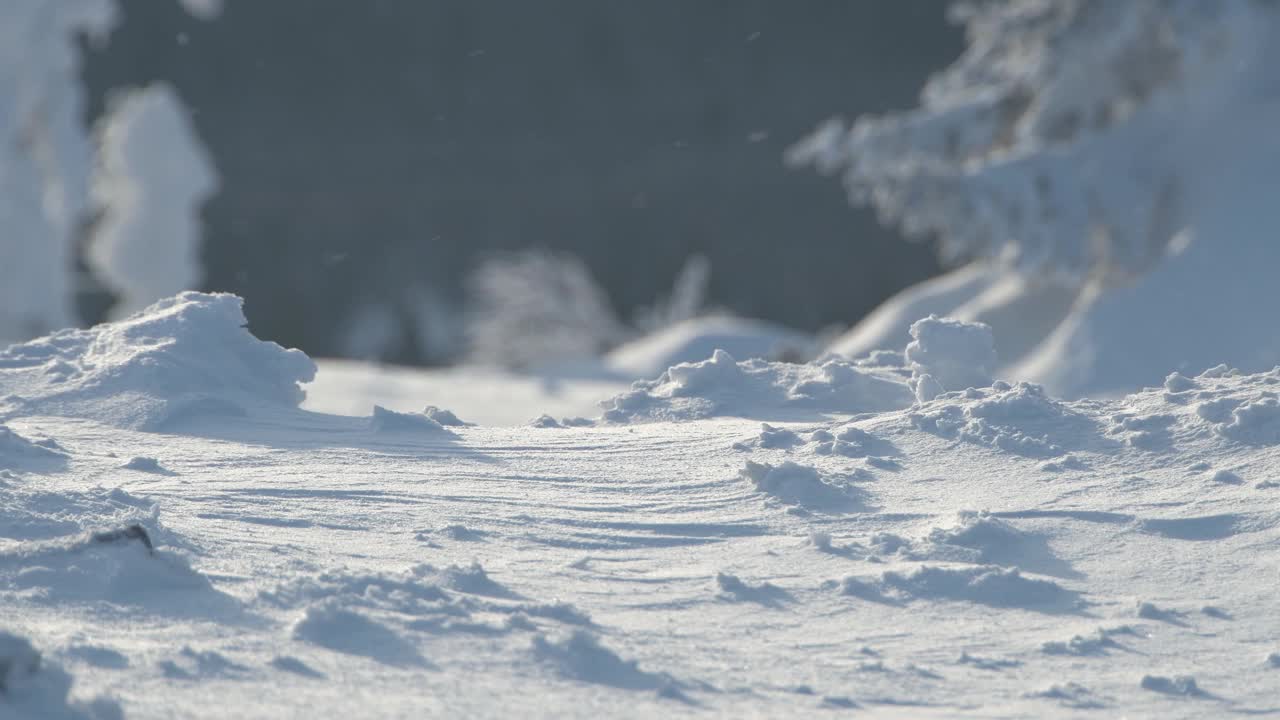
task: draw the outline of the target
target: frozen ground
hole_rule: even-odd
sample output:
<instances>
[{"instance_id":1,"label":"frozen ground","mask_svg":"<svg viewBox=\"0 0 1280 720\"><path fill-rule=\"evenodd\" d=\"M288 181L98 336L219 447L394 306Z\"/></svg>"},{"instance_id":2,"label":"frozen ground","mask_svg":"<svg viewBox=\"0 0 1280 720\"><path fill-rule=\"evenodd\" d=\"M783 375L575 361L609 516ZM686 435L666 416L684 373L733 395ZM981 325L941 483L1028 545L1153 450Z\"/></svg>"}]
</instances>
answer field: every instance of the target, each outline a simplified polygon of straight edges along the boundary
<instances>
[{"instance_id":1,"label":"frozen ground","mask_svg":"<svg viewBox=\"0 0 1280 720\"><path fill-rule=\"evenodd\" d=\"M360 418L297 408L312 361L249 336L235 298L190 293L116 325L58 334L0 354L0 717L544 717L655 716L1174 717L1280 714L1280 618L1275 601L1280 535L1280 371L1241 376L1221 367L1116 401L1058 402L1032 386L989 381L990 339L978 328L936 321L920 324L908 351L803 366L736 361L724 354L673 369L610 400L593 423L563 423L564 405L538 423L507 427L464 425L432 404L477 422L449 401L471 390L465 373Z\"/></svg>"}]
</instances>

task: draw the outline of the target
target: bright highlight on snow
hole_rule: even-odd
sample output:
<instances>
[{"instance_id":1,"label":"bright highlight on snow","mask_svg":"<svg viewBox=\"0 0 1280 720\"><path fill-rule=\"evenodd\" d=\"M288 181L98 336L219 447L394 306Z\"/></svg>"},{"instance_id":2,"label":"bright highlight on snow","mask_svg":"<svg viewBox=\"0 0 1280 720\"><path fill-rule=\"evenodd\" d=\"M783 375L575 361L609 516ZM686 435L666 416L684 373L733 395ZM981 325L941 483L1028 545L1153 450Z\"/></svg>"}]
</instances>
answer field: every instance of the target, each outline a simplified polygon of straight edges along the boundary
<instances>
[{"instance_id":1,"label":"bright highlight on snow","mask_svg":"<svg viewBox=\"0 0 1280 720\"><path fill-rule=\"evenodd\" d=\"M0 639L0 709L10 716L84 718L206 716L210 693L224 698L220 710L247 717L286 714L531 716L804 714L851 709L876 716L1055 715L1090 709L1104 716L1185 717L1268 712L1279 689L1280 624L1273 607L1273 546L1280 538L1280 369L1252 375L1217 366L1117 400L1058 401L1038 386L992 380L993 339L987 327L931 317L914 324L911 346L858 362L835 359L804 365L735 360L721 350L704 361L682 364L605 402L597 419L498 428L468 424L447 409L448 395L418 398L417 412L374 408L368 417L329 415L298 407L315 367L303 354L252 337L235 296L182 293L117 323L53 334L0 352L0 599L6 612Z\"/></svg>"}]
</instances>

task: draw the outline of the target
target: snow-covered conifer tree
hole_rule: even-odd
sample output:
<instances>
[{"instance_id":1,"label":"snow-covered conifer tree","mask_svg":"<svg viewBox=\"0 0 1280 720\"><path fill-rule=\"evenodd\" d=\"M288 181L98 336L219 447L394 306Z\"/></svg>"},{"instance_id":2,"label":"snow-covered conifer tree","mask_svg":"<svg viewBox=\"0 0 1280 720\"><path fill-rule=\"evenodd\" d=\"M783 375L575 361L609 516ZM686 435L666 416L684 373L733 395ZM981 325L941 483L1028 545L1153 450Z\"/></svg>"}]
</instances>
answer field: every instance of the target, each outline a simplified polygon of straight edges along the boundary
<instances>
[{"instance_id":1,"label":"snow-covered conifer tree","mask_svg":"<svg viewBox=\"0 0 1280 720\"><path fill-rule=\"evenodd\" d=\"M79 78L80 56L77 39L82 33L101 38L117 21L113 0L7 0L0 4L0 346L74 324L72 261L75 237L88 205L88 184L93 148L84 127L85 97Z\"/></svg>"},{"instance_id":2,"label":"snow-covered conifer tree","mask_svg":"<svg viewBox=\"0 0 1280 720\"><path fill-rule=\"evenodd\" d=\"M169 85L157 85L131 92L116 102L97 129L100 155L92 186L93 199L104 213L87 256L94 271L120 298L110 313L116 318L128 316L157 300L200 285L201 277L199 258L201 233L199 222L199 208L217 188L217 178L210 158L195 134L182 102Z\"/></svg>"},{"instance_id":3,"label":"snow-covered conifer tree","mask_svg":"<svg viewBox=\"0 0 1280 720\"><path fill-rule=\"evenodd\" d=\"M1280 59L1280 3L1257 0L1132 0L1013 0L957 5L952 12L967 25L969 46L956 63L930 80L915 111L857 120L850 128L834 120L791 150L790 160L841 174L853 201L872 204L883 218L915 236L937 237L945 260L978 260L1004 267L962 300L971 318L993 323L997 338L1013 336L1018 350L1003 360L1023 361L1019 369L1068 393L1120 389L1158 380L1169 369L1225 361L1254 367L1279 345L1276 337L1260 338L1249 321L1224 322L1224 316L1279 300L1271 283L1235 283L1232 308L1215 303L1236 271L1248 273L1256 263L1280 264L1279 246L1240 216L1265 217L1272 204L1253 201L1259 183L1280 181L1276 128L1280 127L1280 84L1273 70ZM1189 302L1190 287L1167 285L1158 278L1193 256L1207 300ZM1002 279L1017 272L1017 288Z\"/></svg>"}]
</instances>

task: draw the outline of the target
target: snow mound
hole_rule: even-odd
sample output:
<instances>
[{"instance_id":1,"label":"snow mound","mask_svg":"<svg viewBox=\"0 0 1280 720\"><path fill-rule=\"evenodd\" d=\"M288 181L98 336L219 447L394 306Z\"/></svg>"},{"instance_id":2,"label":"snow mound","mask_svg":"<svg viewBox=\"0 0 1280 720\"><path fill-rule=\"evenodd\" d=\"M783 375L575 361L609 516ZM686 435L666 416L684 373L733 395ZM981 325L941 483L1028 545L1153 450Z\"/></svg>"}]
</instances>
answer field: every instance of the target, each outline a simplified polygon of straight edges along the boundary
<instances>
[{"instance_id":1,"label":"snow mound","mask_svg":"<svg viewBox=\"0 0 1280 720\"><path fill-rule=\"evenodd\" d=\"M751 482L757 490L789 505L795 505L811 511L826 512L839 512L855 510L861 507L864 493L859 489L849 484L847 478L834 476L823 473L812 467L787 461L778 466L747 461L745 467L738 472L740 477Z\"/></svg>"},{"instance_id":2,"label":"snow mound","mask_svg":"<svg viewBox=\"0 0 1280 720\"><path fill-rule=\"evenodd\" d=\"M186 292L156 303L132 317L85 330L66 330L0 351L0 397L9 396L4 415L50 415L86 418L127 429L160 430L181 418L207 414L240 415L254 408L269 406L295 408L305 396L299 385L314 378L315 366L305 354L256 339L248 332L240 298L232 295Z\"/></svg>"},{"instance_id":3,"label":"snow mound","mask_svg":"<svg viewBox=\"0 0 1280 720\"><path fill-rule=\"evenodd\" d=\"M991 388L982 390L971 388L961 393L946 393L908 413L908 419L918 429L944 437L986 446L1014 454L1032 457L1055 457L1069 450L1083 448L1093 444L1098 435L1097 423L1085 414L1073 409L1067 404L1048 397L1041 386L1023 383L1013 386L997 381Z\"/></svg>"},{"instance_id":4,"label":"snow mound","mask_svg":"<svg viewBox=\"0 0 1280 720\"><path fill-rule=\"evenodd\" d=\"M32 461L65 460L66 453L48 444L43 444L32 441L15 432L3 424L0 424L0 468L14 468Z\"/></svg>"},{"instance_id":5,"label":"snow mound","mask_svg":"<svg viewBox=\"0 0 1280 720\"><path fill-rule=\"evenodd\" d=\"M672 366L654 380L633 383L631 390L602 403L604 421L614 423L653 421L688 421L718 416L769 417L780 414L880 412L904 408L914 399L902 378L889 372L864 369L847 360L831 359L821 363L800 365L752 360L738 362L727 352L717 349L709 360Z\"/></svg>"},{"instance_id":6,"label":"snow mound","mask_svg":"<svg viewBox=\"0 0 1280 720\"><path fill-rule=\"evenodd\" d=\"M433 405L428 405L423 409L422 414L443 426L456 427L472 426L473 423L465 422L458 418L456 414L448 410L437 407Z\"/></svg>"},{"instance_id":7,"label":"snow mound","mask_svg":"<svg viewBox=\"0 0 1280 720\"><path fill-rule=\"evenodd\" d=\"M151 534L139 525L123 527L22 544L15 549L0 553L0 598L11 597L53 605L72 603L96 604L101 602L136 607L163 614L182 615L209 614L224 616L236 610L237 602L214 588L207 577L192 568L185 558L171 551L153 548Z\"/></svg>"},{"instance_id":8,"label":"snow mound","mask_svg":"<svg viewBox=\"0 0 1280 720\"><path fill-rule=\"evenodd\" d=\"M872 535L867 544L870 549L879 555L917 561L932 561L1010 566L1035 573L1068 577L1075 577L1069 565L1055 556L1042 536L1024 531L1004 520L985 512L960 511L953 526L931 528L923 537L912 539L884 532Z\"/></svg>"},{"instance_id":9,"label":"snow mound","mask_svg":"<svg viewBox=\"0 0 1280 720\"><path fill-rule=\"evenodd\" d=\"M1049 699L1056 701L1066 707L1074 709L1099 709L1107 706L1093 692L1086 687L1076 683L1069 682L1064 684L1055 684L1040 692L1028 694L1028 697Z\"/></svg>"},{"instance_id":10,"label":"snow mound","mask_svg":"<svg viewBox=\"0 0 1280 720\"><path fill-rule=\"evenodd\" d=\"M533 643L533 652L537 658L554 666L566 677L584 682L631 690L656 690L665 695L680 696L678 684L667 674L644 671L639 668L637 662L624 660L613 651L602 645L594 634L583 630L575 630L561 639L550 639L543 635L535 636Z\"/></svg>"},{"instance_id":11,"label":"snow mound","mask_svg":"<svg viewBox=\"0 0 1280 720\"><path fill-rule=\"evenodd\" d=\"M716 584L722 598L734 601L745 602L752 602L770 607L778 607L784 602L791 599L791 595L783 589L767 582L756 585L751 584L732 574L721 572L716 575Z\"/></svg>"},{"instance_id":12,"label":"snow mound","mask_svg":"<svg viewBox=\"0 0 1280 720\"><path fill-rule=\"evenodd\" d=\"M1066 641L1049 641L1042 644L1041 651L1049 655L1072 656L1090 656L1105 655L1110 650L1124 648L1121 644L1112 638L1117 635L1132 635L1137 633L1127 625L1116 628L1099 628L1086 635L1075 635Z\"/></svg>"},{"instance_id":13,"label":"snow mound","mask_svg":"<svg viewBox=\"0 0 1280 720\"><path fill-rule=\"evenodd\" d=\"M155 528L158 511L151 501L134 496L120 489L109 490L96 488L83 492L66 491L55 493L25 487L6 493L0 505L0 546L7 540L18 543L66 538L104 527L124 527L140 523Z\"/></svg>"},{"instance_id":14,"label":"snow mound","mask_svg":"<svg viewBox=\"0 0 1280 720\"><path fill-rule=\"evenodd\" d=\"M895 604L918 600L946 600L970 602L995 607L1005 607L1057 612L1075 610L1079 604L1077 594L1051 581L1026 577L1018 569L987 565L960 567L922 565L909 572L886 571L878 578L870 581L847 576L840 585L844 594L868 600Z\"/></svg>"},{"instance_id":15,"label":"snow mound","mask_svg":"<svg viewBox=\"0 0 1280 720\"><path fill-rule=\"evenodd\" d=\"M333 603L325 603L307 608L302 618L293 625L292 637L341 653L367 657L392 666L421 666L427 663L415 646L395 630L361 613L345 609Z\"/></svg>"},{"instance_id":16,"label":"snow mound","mask_svg":"<svg viewBox=\"0 0 1280 720\"><path fill-rule=\"evenodd\" d=\"M0 716L16 718L44 718L48 720L113 720L124 717L117 702L101 696L88 702L68 699L73 678L57 665L45 660L28 639L0 629Z\"/></svg>"},{"instance_id":17,"label":"snow mound","mask_svg":"<svg viewBox=\"0 0 1280 720\"><path fill-rule=\"evenodd\" d=\"M162 475L177 475L174 472L162 466L157 458L142 456L134 456L119 467L123 469Z\"/></svg>"},{"instance_id":18,"label":"snow mound","mask_svg":"<svg viewBox=\"0 0 1280 720\"><path fill-rule=\"evenodd\" d=\"M630 378L651 378L678 364L699 362L711 357L716 350L723 350L736 358L772 360L807 359L814 351L814 340L809 336L767 322L724 316L708 316L686 320L620 345L605 356L606 366Z\"/></svg>"},{"instance_id":19,"label":"snow mound","mask_svg":"<svg viewBox=\"0 0 1280 720\"><path fill-rule=\"evenodd\" d=\"M436 419L424 413L406 413L394 411L375 404L369 422L370 430L376 433L446 433L444 426Z\"/></svg>"},{"instance_id":20,"label":"snow mound","mask_svg":"<svg viewBox=\"0 0 1280 720\"><path fill-rule=\"evenodd\" d=\"M1147 690L1168 695L1192 697L1198 697L1207 696L1206 692L1199 688L1193 676L1178 676L1172 677L1145 675L1140 682L1140 687Z\"/></svg>"},{"instance_id":21,"label":"snow mound","mask_svg":"<svg viewBox=\"0 0 1280 720\"><path fill-rule=\"evenodd\" d=\"M734 448L740 450L748 450L752 448L773 449L787 449L803 443L801 437L794 431L784 428L778 428L766 423L762 423L760 431L756 437L741 442L735 443Z\"/></svg>"},{"instance_id":22,"label":"snow mound","mask_svg":"<svg viewBox=\"0 0 1280 720\"><path fill-rule=\"evenodd\" d=\"M994 340L990 327L982 323L970 323L931 315L912 324L910 328L911 341L905 348L905 359L913 374L911 384L918 401L927 402L943 392L990 386L997 363Z\"/></svg>"},{"instance_id":23,"label":"snow mound","mask_svg":"<svg viewBox=\"0 0 1280 720\"><path fill-rule=\"evenodd\" d=\"M1269 445L1280 444L1280 367L1264 373L1242 376L1236 371L1221 366L1206 371L1196 378L1196 385L1200 388L1193 396L1200 401L1195 407L1198 416L1212 425L1215 432L1225 439L1251 445ZM1177 393L1167 393L1166 398L1175 402L1180 399ZM1188 389L1182 395L1192 395Z\"/></svg>"},{"instance_id":24,"label":"snow mound","mask_svg":"<svg viewBox=\"0 0 1280 720\"><path fill-rule=\"evenodd\" d=\"M812 452L819 455L836 455L857 458L880 458L901 455L900 451L893 443L851 424L830 430L820 429L809 434Z\"/></svg>"},{"instance_id":25,"label":"snow mound","mask_svg":"<svg viewBox=\"0 0 1280 720\"><path fill-rule=\"evenodd\" d=\"M531 602L492 579L478 563L466 567L453 565L441 569L424 563L399 572L359 572L343 569L328 571L316 576L295 578L272 590L259 593L260 600L279 608L306 608L307 614L295 629L295 636L339 651L330 635L341 635L343 625L359 626L361 632L382 634L375 624L404 639L421 630L435 634L460 633L489 636L505 634L517 630L536 630L538 625L528 618L538 618L572 626L590 626L590 617L568 604ZM403 664L409 656L398 652L389 664ZM344 652L360 655L370 654L350 646Z\"/></svg>"}]
</instances>

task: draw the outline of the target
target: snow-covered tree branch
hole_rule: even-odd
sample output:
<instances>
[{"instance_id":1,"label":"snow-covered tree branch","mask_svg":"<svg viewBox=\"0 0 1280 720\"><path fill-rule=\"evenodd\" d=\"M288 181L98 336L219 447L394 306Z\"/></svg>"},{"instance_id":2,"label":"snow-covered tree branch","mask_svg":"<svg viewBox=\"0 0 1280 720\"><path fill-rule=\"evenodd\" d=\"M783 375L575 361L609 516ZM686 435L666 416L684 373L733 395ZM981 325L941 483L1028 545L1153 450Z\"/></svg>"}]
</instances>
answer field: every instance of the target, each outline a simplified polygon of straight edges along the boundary
<instances>
[{"instance_id":1,"label":"snow-covered tree branch","mask_svg":"<svg viewBox=\"0 0 1280 720\"><path fill-rule=\"evenodd\" d=\"M920 109L903 113L859 119L850 127L833 120L791 150L789 160L842 175L853 202L873 204L884 220L900 225L911 236L938 236L944 258L954 261L976 258L996 259L1022 269L1073 279L1102 276L1109 284L1149 271L1168 251L1171 240L1187 222L1184 182L1187 140L1206 130L1198 121L1216 109L1268 42L1269 23L1256 18L1276 15L1276 3L1247 0L1204 2L1197 0L1015 0L956 5L952 17L967 24L969 47L957 61L925 86Z\"/></svg>"}]
</instances>

